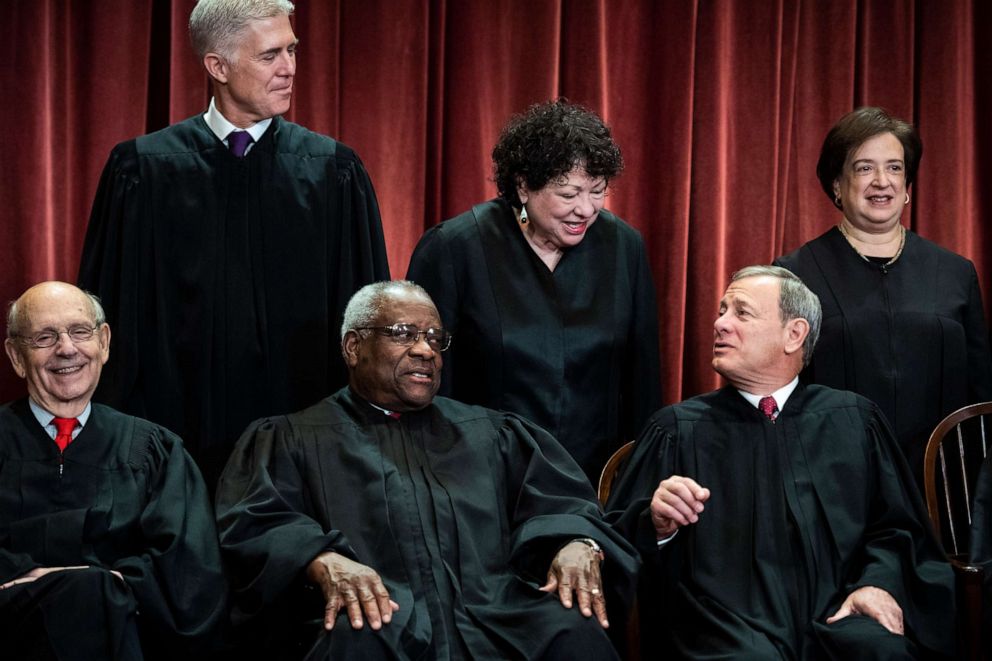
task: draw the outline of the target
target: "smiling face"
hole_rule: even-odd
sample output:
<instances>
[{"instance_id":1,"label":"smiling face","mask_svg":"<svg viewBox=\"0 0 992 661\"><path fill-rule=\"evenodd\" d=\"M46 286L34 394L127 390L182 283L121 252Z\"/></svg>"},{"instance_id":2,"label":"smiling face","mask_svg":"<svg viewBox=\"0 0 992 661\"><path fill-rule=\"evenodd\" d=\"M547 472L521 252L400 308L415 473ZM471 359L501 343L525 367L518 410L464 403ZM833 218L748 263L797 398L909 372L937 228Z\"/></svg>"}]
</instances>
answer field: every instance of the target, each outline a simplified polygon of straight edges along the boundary
<instances>
[{"instance_id":1,"label":"smiling face","mask_svg":"<svg viewBox=\"0 0 992 661\"><path fill-rule=\"evenodd\" d=\"M75 343L65 333L61 333L55 346L42 349L34 348L22 339L7 339L4 345L17 375L26 379L28 391L33 400L49 412L60 417L76 417L84 410L98 384L102 368L109 356L110 328L104 322L90 340ZM77 326L94 327L96 323L90 299L79 289L65 283L48 282L32 287L18 300L19 334L28 337L45 330L60 331Z\"/></svg>"},{"instance_id":2,"label":"smiling face","mask_svg":"<svg viewBox=\"0 0 992 661\"><path fill-rule=\"evenodd\" d=\"M204 65L214 80L215 98L218 109L228 121L243 128L267 118L286 113L290 106L296 66L296 38L287 15L280 15L269 18L249 21L239 36L234 55L228 60L220 54L210 52L204 58Z\"/></svg>"},{"instance_id":3,"label":"smiling face","mask_svg":"<svg viewBox=\"0 0 992 661\"><path fill-rule=\"evenodd\" d=\"M442 361L441 353L432 349L422 334L413 345L405 346L375 331L348 331L344 339L344 356L349 369L349 383L351 388L366 400L390 411L404 412L421 409L429 405L439 389L440 384ZM429 299L415 291L397 288L387 292L387 298L371 326L379 327L397 324L413 324L422 330L442 327L436 308Z\"/></svg>"},{"instance_id":4,"label":"smiling face","mask_svg":"<svg viewBox=\"0 0 992 661\"><path fill-rule=\"evenodd\" d=\"M604 205L607 183L603 177L591 178L582 166L578 166L558 179L550 181L544 187L534 191L521 184L518 188L518 194L522 203L526 205L530 227L524 230L533 232L533 240L546 246L562 249L577 245L583 240L588 229L596 220Z\"/></svg>"},{"instance_id":5,"label":"smiling face","mask_svg":"<svg viewBox=\"0 0 992 661\"><path fill-rule=\"evenodd\" d=\"M801 365L801 345L806 333L796 335L795 320L782 324L779 305L780 283L776 278L769 276L746 277L732 282L720 302L719 315L714 323L713 368L736 387L757 394L768 394L789 381L797 374Z\"/></svg>"},{"instance_id":6,"label":"smiling face","mask_svg":"<svg viewBox=\"0 0 992 661\"><path fill-rule=\"evenodd\" d=\"M866 232L878 233L890 230L898 223L905 205L907 189L903 146L893 134L887 132L869 138L850 154L840 176L834 183L834 196L839 196L845 218L856 228Z\"/></svg>"}]
</instances>

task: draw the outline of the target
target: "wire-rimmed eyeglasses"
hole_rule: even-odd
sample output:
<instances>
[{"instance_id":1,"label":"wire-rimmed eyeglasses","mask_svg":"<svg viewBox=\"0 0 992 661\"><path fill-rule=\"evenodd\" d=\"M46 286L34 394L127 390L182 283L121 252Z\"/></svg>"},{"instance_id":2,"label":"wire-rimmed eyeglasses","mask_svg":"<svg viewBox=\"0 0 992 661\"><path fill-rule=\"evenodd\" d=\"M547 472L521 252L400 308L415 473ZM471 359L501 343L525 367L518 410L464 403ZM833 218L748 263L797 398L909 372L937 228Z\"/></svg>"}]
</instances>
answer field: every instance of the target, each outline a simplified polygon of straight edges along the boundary
<instances>
[{"instance_id":1,"label":"wire-rimmed eyeglasses","mask_svg":"<svg viewBox=\"0 0 992 661\"><path fill-rule=\"evenodd\" d=\"M20 335L14 335L13 337L21 340L33 348L40 349L51 348L57 344L62 334L67 335L71 342L75 344L83 343L92 339L99 326L92 326L77 325L71 327L59 330L53 329L46 329L28 336Z\"/></svg>"},{"instance_id":2,"label":"wire-rimmed eyeglasses","mask_svg":"<svg viewBox=\"0 0 992 661\"><path fill-rule=\"evenodd\" d=\"M362 327L354 329L359 331L364 330L376 331L391 339L394 343L405 346L410 346L416 344L422 335L431 349L441 352L447 350L450 346L453 334L442 328L430 328L422 330L412 324L395 324L390 326L372 327Z\"/></svg>"}]
</instances>

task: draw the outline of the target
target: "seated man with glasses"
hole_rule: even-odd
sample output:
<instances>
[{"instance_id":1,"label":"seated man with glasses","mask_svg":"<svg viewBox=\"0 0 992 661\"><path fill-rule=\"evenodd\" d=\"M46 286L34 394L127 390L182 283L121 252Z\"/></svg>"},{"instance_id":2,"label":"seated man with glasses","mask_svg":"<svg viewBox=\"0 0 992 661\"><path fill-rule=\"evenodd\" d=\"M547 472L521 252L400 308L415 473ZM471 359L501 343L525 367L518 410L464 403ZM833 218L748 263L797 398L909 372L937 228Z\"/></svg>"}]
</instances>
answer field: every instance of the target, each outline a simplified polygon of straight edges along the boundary
<instances>
[{"instance_id":1,"label":"seated man with glasses","mask_svg":"<svg viewBox=\"0 0 992 661\"><path fill-rule=\"evenodd\" d=\"M426 291L410 281L373 283L356 292L346 308L340 345L349 373L349 385L313 407L292 415L268 418L253 423L239 441L218 485L217 512L222 549L233 584L235 623L256 622L270 632L256 649L280 658L569 659L616 659L603 627L608 626L603 585L627 593L637 564L629 546L602 522L596 497L578 466L548 433L519 417L438 397L443 354L452 341Z\"/></svg>"},{"instance_id":2,"label":"seated man with glasses","mask_svg":"<svg viewBox=\"0 0 992 661\"><path fill-rule=\"evenodd\" d=\"M0 407L0 635L5 659L110 659L175 658L205 644L225 612L225 589L215 528L204 483L178 437L159 426L90 401L109 353L110 330L98 299L67 283L45 282L29 289L9 307L5 350L17 374L27 382L28 397Z\"/></svg>"}]
</instances>

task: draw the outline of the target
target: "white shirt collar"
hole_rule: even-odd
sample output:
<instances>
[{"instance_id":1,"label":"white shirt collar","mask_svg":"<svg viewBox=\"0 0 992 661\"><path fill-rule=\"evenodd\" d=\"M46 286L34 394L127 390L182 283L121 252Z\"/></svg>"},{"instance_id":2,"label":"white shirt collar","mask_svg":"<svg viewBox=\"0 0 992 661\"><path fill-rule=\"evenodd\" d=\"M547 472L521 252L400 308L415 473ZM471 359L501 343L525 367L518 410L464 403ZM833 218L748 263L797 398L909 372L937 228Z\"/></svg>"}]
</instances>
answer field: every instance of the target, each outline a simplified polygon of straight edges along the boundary
<instances>
[{"instance_id":1,"label":"white shirt collar","mask_svg":"<svg viewBox=\"0 0 992 661\"><path fill-rule=\"evenodd\" d=\"M56 437L57 431L52 421L56 416L46 410L36 403L33 399L29 397L29 405L32 412L39 423L53 439ZM85 425L91 412L92 404L88 402L82 413L77 418L78 424L73 433L73 439L77 436Z\"/></svg>"},{"instance_id":2,"label":"white shirt collar","mask_svg":"<svg viewBox=\"0 0 992 661\"><path fill-rule=\"evenodd\" d=\"M781 388L770 394L775 399L778 410L782 411L787 401L797 386L799 381L798 376ZM738 391L753 407L758 408L759 403L763 396L754 394L738 389Z\"/></svg>"},{"instance_id":3,"label":"white shirt collar","mask_svg":"<svg viewBox=\"0 0 992 661\"><path fill-rule=\"evenodd\" d=\"M203 118L207 125L216 136L220 140L227 146L228 145L227 138L232 131L245 130L251 135L253 142L249 144L246 153L251 150L268 128L272 121L271 117L260 121L245 129L241 129L226 119L216 107L214 98L212 96L208 110L204 113Z\"/></svg>"}]
</instances>

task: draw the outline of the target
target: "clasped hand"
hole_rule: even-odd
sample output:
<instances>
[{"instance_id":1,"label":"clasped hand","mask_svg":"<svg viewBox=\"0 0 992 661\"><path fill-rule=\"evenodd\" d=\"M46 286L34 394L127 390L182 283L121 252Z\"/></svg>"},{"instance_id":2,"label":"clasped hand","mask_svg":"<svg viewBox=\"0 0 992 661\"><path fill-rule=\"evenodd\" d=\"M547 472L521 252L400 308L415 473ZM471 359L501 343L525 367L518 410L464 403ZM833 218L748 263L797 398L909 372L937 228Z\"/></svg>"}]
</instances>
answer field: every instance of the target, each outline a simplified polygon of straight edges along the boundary
<instances>
[{"instance_id":1,"label":"clasped hand","mask_svg":"<svg viewBox=\"0 0 992 661\"><path fill-rule=\"evenodd\" d=\"M361 629L366 618L372 630L379 630L383 623L389 623L393 613L399 609L399 605L390 599L389 593L377 572L367 566L334 552L327 552L318 556L307 567L307 578L321 588L325 601L324 628L331 631L339 611L344 606L353 629Z\"/></svg>"},{"instance_id":2,"label":"clasped hand","mask_svg":"<svg viewBox=\"0 0 992 661\"><path fill-rule=\"evenodd\" d=\"M600 564L603 559L602 554L583 542L571 542L562 548L556 555L548 572L546 584L539 589L545 592L556 592L563 606L571 609L573 590L576 596L580 611L584 616L589 617L594 613L603 628L609 628L600 570Z\"/></svg>"}]
</instances>

